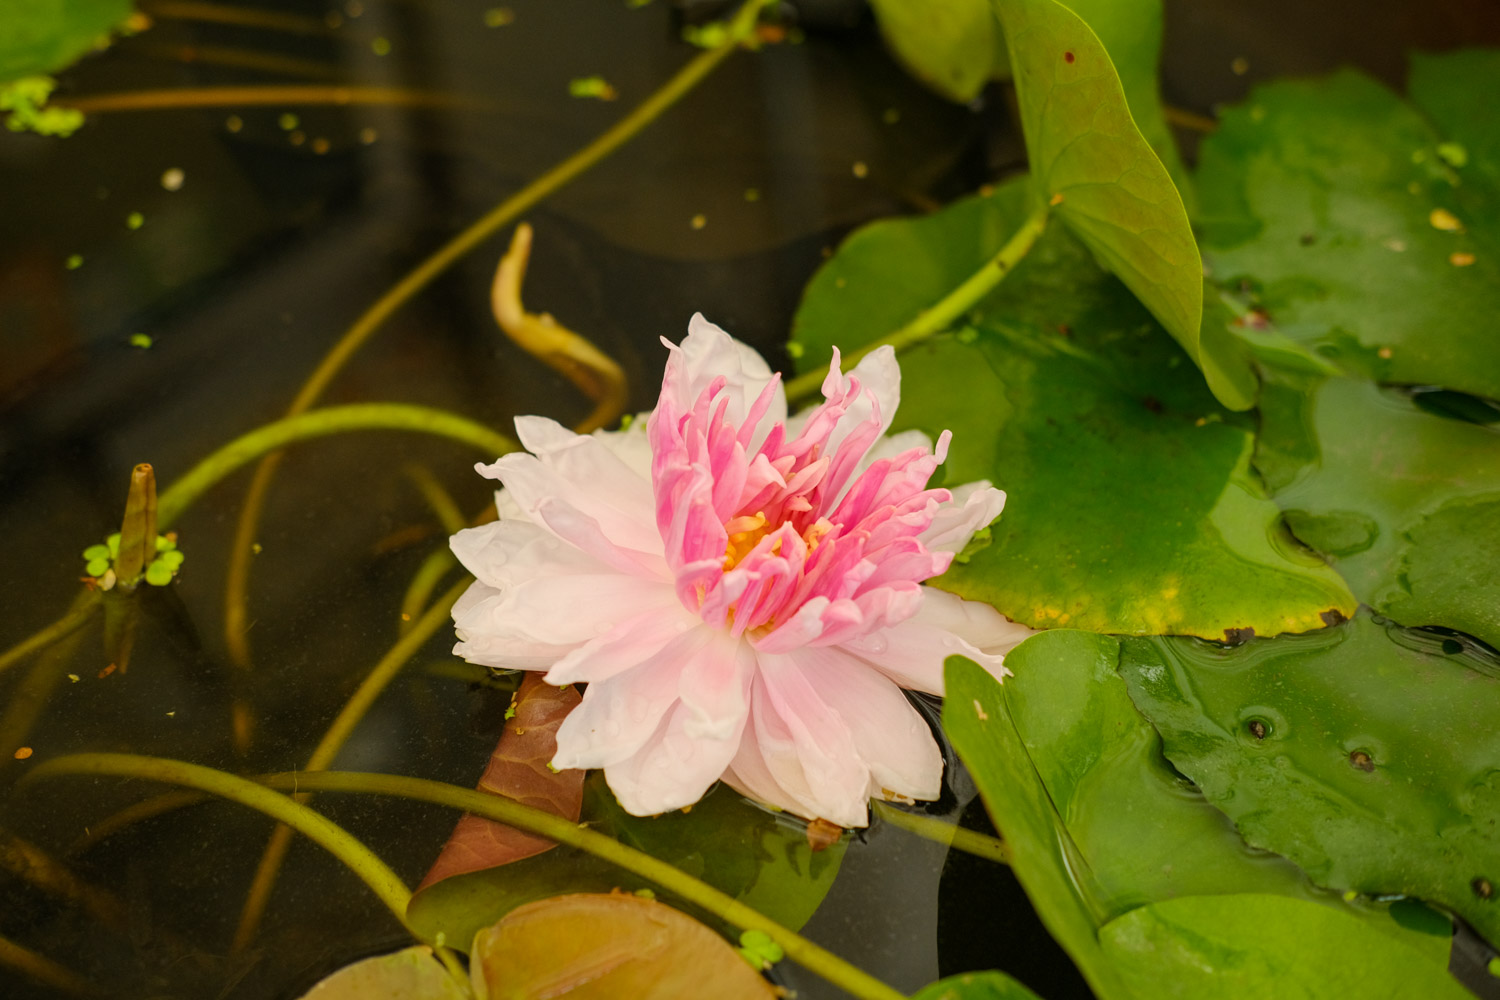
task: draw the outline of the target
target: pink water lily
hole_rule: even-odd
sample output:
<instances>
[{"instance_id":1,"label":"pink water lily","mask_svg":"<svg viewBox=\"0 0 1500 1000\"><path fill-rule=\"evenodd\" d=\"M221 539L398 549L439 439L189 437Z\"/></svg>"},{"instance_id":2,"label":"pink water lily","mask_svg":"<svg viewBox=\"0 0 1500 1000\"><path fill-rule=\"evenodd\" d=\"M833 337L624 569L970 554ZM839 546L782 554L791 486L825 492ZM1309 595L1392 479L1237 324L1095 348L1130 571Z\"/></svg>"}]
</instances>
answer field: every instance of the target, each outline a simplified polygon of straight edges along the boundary
<instances>
[{"instance_id":1,"label":"pink water lily","mask_svg":"<svg viewBox=\"0 0 1500 1000\"><path fill-rule=\"evenodd\" d=\"M545 417L518 417L515 428L526 449L477 469L504 484L497 494L499 521L455 534L451 547L477 580L453 608L461 657L493 667L544 670L549 684L586 684L583 698L558 731L557 768L600 768L625 810L645 816L691 805L721 778L750 796L808 818L862 827L870 798L930 800L939 794L943 759L927 725L900 689L942 694L944 658L960 653L1004 676L1003 654L1031 633L990 608L920 584L944 571L973 534L999 516L1005 495L985 482L934 490L925 485L947 453L947 431L935 445L919 431L884 436L898 405L900 372L891 348L875 350L844 376L835 350L820 405L788 420L781 381L754 351L696 315L681 346L672 345L656 410L622 431L577 435Z\"/></svg>"}]
</instances>

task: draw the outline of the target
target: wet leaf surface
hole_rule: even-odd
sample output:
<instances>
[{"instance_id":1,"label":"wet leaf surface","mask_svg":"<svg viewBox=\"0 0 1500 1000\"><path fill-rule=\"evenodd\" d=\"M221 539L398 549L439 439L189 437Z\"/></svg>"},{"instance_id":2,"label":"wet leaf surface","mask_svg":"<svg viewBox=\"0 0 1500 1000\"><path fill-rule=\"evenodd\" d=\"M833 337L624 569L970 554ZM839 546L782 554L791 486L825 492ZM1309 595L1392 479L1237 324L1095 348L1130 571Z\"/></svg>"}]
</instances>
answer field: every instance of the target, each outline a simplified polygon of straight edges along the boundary
<instances>
[{"instance_id":1,"label":"wet leaf surface","mask_svg":"<svg viewBox=\"0 0 1500 1000\"><path fill-rule=\"evenodd\" d=\"M1377 623L1363 615L1353 622L1312 635L1253 641L1235 649L1171 638L1125 639L1121 668L1135 703L1162 733L1167 758L1233 819L1247 842L1293 859L1320 886L1372 894L1409 894L1453 909L1492 941L1500 939L1500 912L1482 888L1495 883L1500 863L1500 682L1493 664L1454 640Z\"/></svg>"},{"instance_id":2,"label":"wet leaf surface","mask_svg":"<svg viewBox=\"0 0 1500 1000\"><path fill-rule=\"evenodd\" d=\"M1281 1000L1329 1000L1421 997L1430 1000L1464 1000L1472 995L1442 969L1408 946L1369 934L1362 922L1335 909L1300 900L1264 895L1218 895L1175 899L1137 909L1105 926L1099 935L1104 950L1139 997L1226 1000L1271 995Z\"/></svg>"},{"instance_id":3,"label":"wet leaf surface","mask_svg":"<svg viewBox=\"0 0 1500 1000\"><path fill-rule=\"evenodd\" d=\"M535 902L512 912L492 928L479 931L470 955L481 1000L549 1000L560 997L606 1000L627 997L643 1000L699 1000L710 983L712 996L726 1000L763 1000L779 995L723 938L685 914L653 900L625 894L576 894Z\"/></svg>"},{"instance_id":4,"label":"wet leaf surface","mask_svg":"<svg viewBox=\"0 0 1500 1000\"><path fill-rule=\"evenodd\" d=\"M1500 431L1426 411L1408 396L1347 378L1316 379L1279 374L1268 383L1262 405L1263 425L1254 461L1299 540L1328 556L1359 599L1404 625L1450 627L1500 647L1500 587L1492 568L1500 564Z\"/></svg>"},{"instance_id":5,"label":"wet leaf surface","mask_svg":"<svg viewBox=\"0 0 1500 1000\"><path fill-rule=\"evenodd\" d=\"M1078 15L1054 0L996 0L995 8L1005 32L1032 172L1034 200L1051 204L1055 213L1157 318L1202 369L1214 394L1226 405L1241 410L1253 404L1254 376L1231 345L1218 339L1200 340L1203 289L1201 261L1182 198L1164 165L1132 120L1124 89L1102 41Z\"/></svg>"},{"instance_id":6,"label":"wet leaf surface","mask_svg":"<svg viewBox=\"0 0 1500 1000\"><path fill-rule=\"evenodd\" d=\"M1220 128L1203 142L1198 173L1204 251L1215 281L1228 287L1247 282L1282 333L1353 373L1388 382L1440 385L1490 397L1500 396L1500 371L1493 363L1493 318L1500 307L1500 159L1493 136L1493 95L1500 84L1500 60L1491 53L1459 53L1416 60L1411 104L1357 72L1344 71L1322 79L1273 83L1254 89L1249 100L1223 114Z\"/></svg>"},{"instance_id":7,"label":"wet leaf surface","mask_svg":"<svg viewBox=\"0 0 1500 1000\"><path fill-rule=\"evenodd\" d=\"M303 996L302 1000L427 1000L465 1000L466 993L433 956L432 949L425 946L414 946L400 951L363 960L345 967L322 980Z\"/></svg>"},{"instance_id":8,"label":"wet leaf surface","mask_svg":"<svg viewBox=\"0 0 1500 1000\"><path fill-rule=\"evenodd\" d=\"M988 601L1012 618L1035 627L1068 626L1113 633L1180 633L1211 637L1305 631L1353 613L1355 602L1337 574L1293 544L1249 467L1251 435L1239 418L1218 406L1193 371L1190 361L1119 282L1099 270L1083 245L1053 226L1008 279L971 314L972 326L902 353L903 399L895 427L955 433L945 476L950 485L986 477L1010 494L1005 512L992 529L993 541L938 582L968 598ZM833 342L849 350L894 329L967 275L1002 243L1024 216L1024 187L1014 183L920 219L878 223L854 233L809 284L794 327L804 369L826 364Z\"/></svg>"}]
</instances>

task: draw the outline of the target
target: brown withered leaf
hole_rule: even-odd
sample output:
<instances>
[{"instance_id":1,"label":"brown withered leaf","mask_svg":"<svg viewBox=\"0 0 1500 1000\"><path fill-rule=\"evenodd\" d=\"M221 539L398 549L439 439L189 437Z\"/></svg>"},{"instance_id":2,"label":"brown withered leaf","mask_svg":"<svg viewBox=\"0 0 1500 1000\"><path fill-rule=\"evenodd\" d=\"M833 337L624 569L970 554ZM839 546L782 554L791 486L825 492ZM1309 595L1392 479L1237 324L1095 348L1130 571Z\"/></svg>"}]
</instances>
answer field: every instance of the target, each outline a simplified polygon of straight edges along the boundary
<instances>
[{"instance_id":1,"label":"brown withered leaf","mask_svg":"<svg viewBox=\"0 0 1500 1000\"><path fill-rule=\"evenodd\" d=\"M493 926L479 931L474 938L470 971L476 994L482 1000L539 1000L565 997L569 1000L701 1000L770 1000L780 995L724 939L703 924L660 902L628 894L574 894L550 898L519 907Z\"/></svg>"},{"instance_id":2,"label":"brown withered leaf","mask_svg":"<svg viewBox=\"0 0 1500 1000\"><path fill-rule=\"evenodd\" d=\"M493 793L574 821L580 819L585 771L572 769L553 772L548 765L556 751L556 729L582 696L571 686L560 689L544 682L539 672L527 672L512 702L513 714L507 719L499 742L477 786L479 790ZM501 866L542 853L556 846L549 840L485 819L465 814L416 892L447 878Z\"/></svg>"}]
</instances>

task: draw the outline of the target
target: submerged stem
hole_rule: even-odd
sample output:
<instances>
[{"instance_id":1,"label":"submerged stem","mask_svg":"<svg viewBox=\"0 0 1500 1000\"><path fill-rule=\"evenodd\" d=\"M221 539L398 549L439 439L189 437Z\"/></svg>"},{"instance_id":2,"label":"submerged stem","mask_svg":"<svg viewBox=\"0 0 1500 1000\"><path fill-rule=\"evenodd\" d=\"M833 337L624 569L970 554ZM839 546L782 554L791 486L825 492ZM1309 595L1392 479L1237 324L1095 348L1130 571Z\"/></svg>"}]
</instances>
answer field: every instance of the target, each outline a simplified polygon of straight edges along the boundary
<instances>
[{"instance_id":1,"label":"submerged stem","mask_svg":"<svg viewBox=\"0 0 1500 1000\"><path fill-rule=\"evenodd\" d=\"M27 775L23 784L65 774L109 775L150 780L195 789L245 805L278 820L322 846L365 882L405 927L410 892L398 876L364 844L324 816L269 787L226 772L182 761L138 755L101 753L69 755L42 762ZM296 776L286 776L289 782Z\"/></svg>"},{"instance_id":2,"label":"submerged stem","mask_svg":"<svg viewBox=\"0 0 1500 1000\"><path fill-rule=\"evenodd\" d=\"M341 337L300 389L287 414L292 417L310 408L351 357L390 316L460 258L527 210L567 184L627 142L689 92L736 49L751 32L760 11L770 0L746 0L721 45L697 56L654 93L603 134L504 201L424 261L370 306ZM279 460L273 454L261 462L245 498L230 553L225 596L225 640L231 662L245 670L252 664L246 629L246 606L251 550L260 517Z\"/></svg>"},{"instance_id":3,"label":"submerged stem","mask_svg":"<svg viewBox=\"0 0 1500 1000\"><path fill-rule=\"evenodd\" d=\"M83 591L78 594L69 610L62 617L0 654L0 673L22 662L31 655L69 636L87 623L102 605L98 591Z\"/></svg>"},{"instance_id":4,"label":"submerged stem","mask_svg":"<svg viewBox=\"0 0 1500 1000\"><path fill-rule=\"evenodd\" d=\"M245 434L209 455L160 495L158 509L161 527L169 525L209 488L240 467L260 457L300 441L349 431L381 429L412 431L446 437L472 445L491 457L517 449L515 441L471 420L442 410L408 404L388 403L366 403L324 408L277 420Z\"/></svg>"},{"instance_id":5,"label":"submerged stem","mask_svg":"<svg viewBox=\"0 0 1500 1000\"><path fill-rule=\"evenodd\" d=\"M104 989L80 977L64 966L4 937L0 937L0 967L12 969L39 983L72 994L103 997L107 994Z\"/></svg>"},{"instance_id":6,"label":"submerged stem","mask_svg":"<svg viewBox=\"0 0 1500 1000\"><path fill-rule=\"evenodd\" d=\"M388 87L367 87L340 85L264 85L128 91L54 99L51 104L90 114L110 112L219 107L317 105L351 106L484 108L481 102L449 95Z\"/></svg>"},{"instance_id":7,"label":"submerged stem","mask_svg":"<svg viewBox=\"0 0 1500 1000\"><path fill-rule=\"evenodd\" d=\"M1010 865L1009 849L1004 841L954 824L930 817L906 812L876 799L872 804L873 811L891 825L924 838L1000 864Z\"/></svg>"},{"instance_id":8,"label":"submerged stem","mask_svg":"<svg viewBox=\"0 0 1500 1000\"><path fill-rule=\"evenodd\" d=\"M426 613L391 648L364 679L331 724L309 757L305 767L307 771L321 771L331 764L375 701L410 659L439 628L448 622L450 608L473 579L467 575L432 605ZM231 953L241 952L253 941L291 842L289 823L275 829L259 864L247 896L231 948ZM298 795L297 802L306 803L308 796Z\"/></svg>"},{"instance_id":9,"label":"submerged stem","mask_svg":"<svg viewBox=\"0 0 1500 1000\"><path fill-rule=\"evenodd\" d=\"M841 359L846 366L853 364L878 347L890 345L898 352L915 345L945 330L999 284L1027 254L1045 229L1049 214L1048 206L1042 204L1032 213L1000 251L961 284L898 330L869 343ZM822 384L827 372L812 370L788 381L785 388L789 402L796 403L815 396Z\"/></svg>"}]
</instances>

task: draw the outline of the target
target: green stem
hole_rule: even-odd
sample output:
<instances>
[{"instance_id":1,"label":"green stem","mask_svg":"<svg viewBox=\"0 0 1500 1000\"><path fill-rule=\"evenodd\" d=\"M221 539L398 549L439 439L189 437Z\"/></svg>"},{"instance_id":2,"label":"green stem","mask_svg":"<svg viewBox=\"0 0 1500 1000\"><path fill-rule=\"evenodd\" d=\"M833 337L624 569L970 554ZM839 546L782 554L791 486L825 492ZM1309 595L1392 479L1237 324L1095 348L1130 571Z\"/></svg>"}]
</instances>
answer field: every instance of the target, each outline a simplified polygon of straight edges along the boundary
<instances>
[{"instance_id":1,"label":"green stem","mask_svg":"<svg viewBox=\"0 0 1500 1000\"><path fill-rule=\"evenodd\" d=\"M841 358L847 368L878 347L890 345L900 352L945 330L996 287L1026 255L1046 228L1049 212L1047 205L1041 205L1033 212L1000 251L971 276L936 303L923 311L903 327L864 346ZM826 371L812 370L788 381L785 387L788 400L796 404L817 394L826 376Z\"/></svg>"},{"instance_id":2,"label":"green stem","mask_svg":"<svg viewBox=\"0 0 1500 1000\"><path fill-rule=\"evenodd\" d=\"M263 793L253 801L288 816L310 815L348 838L341 829L270 788L292 789L298 792L336 792L384 795L434 803L525 830L590 853L652 882L743 930L762 930L778 943L790 959L861 1000L903 1000L902 993L722 892L649 855L571 821L500 796L428 780L392 775L349 772L307 771L267 776L263 787L223 772L177 761L126 754L94 753L58 757L40 764L27 775L25 783L67 774L118 775L184 784L250 804L244 785Z\"/></svg>"},{"instance_id":3,"label":"green stem","mask_svg":"<svg viewBox=\"0 0 1500 1000\"><path fill-rule=\"evenodd\" d=\"M513 440L469 419L441 410L408 404L386 403L365 403L319 409L272 422L243 435L211 454L159 496L158 519L163 528L172 522L205 491L232 472L255 459L299 441L355 430L386 429L427 433L471 444L492 457L517 449Z\"/></svg>"},{"instance_id":4,"label":"green stem","mask_svg":"<svg viewBox=\"0 0 1500 1000\"><path fill-rule=\"evenodd\" d=\"M59 775L72 774L106 775L143 779L196 789L253 808L292 828L322 846L364 881L405 927L410 891L393 871L365 845L321 814L266 786L226 772L181 761L139 755L102 753L62 756L35 766L23 780L23 784ZM297 776L287 775L288 784Z\"/></svg>"},{"instance_id":5,"label":"green stem","mask_svg":"<svg viewBox=\"0 0 1500 1000\"><path fill-rule=\"evenodd\" d=\"M894 826L916 835L1000 864L1010 865L1009 847L1002 840L934 818L906 812L881 801L872 801L873 811L885 821Z\"/></svg>"},{"instance_id":6,"label":"green stem","mask_svg":"<svg viewBox=\"0 0 1500 1000\"><path fill-rule=\"evenodd\" d=\"M88 622L101 606L100 595L95 591L83 591L75 599L69 610L58 620L0 654L0 673L13 666L22 662L31 655L61 640L76 631Z\"/></svg>"}]
</instances>

